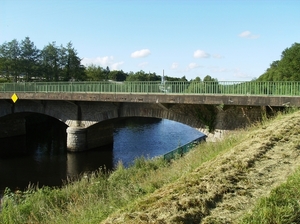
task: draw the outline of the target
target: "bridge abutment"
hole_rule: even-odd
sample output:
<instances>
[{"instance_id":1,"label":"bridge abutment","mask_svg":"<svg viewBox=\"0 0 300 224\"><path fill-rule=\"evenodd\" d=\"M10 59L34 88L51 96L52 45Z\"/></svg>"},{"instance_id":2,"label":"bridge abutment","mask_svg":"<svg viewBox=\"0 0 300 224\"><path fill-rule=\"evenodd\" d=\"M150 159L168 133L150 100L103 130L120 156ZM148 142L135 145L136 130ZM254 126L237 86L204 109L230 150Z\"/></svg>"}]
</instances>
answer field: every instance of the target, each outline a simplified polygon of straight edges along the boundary
<instances>
[{"instance_id":1,"label":"bridge abutment","mask_svg":"<svg viewBox=\"0 0 300 224\"><path fill-rule=\"evenodd\" d=\"M74 152L83 151L87 149L87 130L86 128L78 127L68 127L66 131L67 133L67 150Z\"/></svg>"}]
</instances>

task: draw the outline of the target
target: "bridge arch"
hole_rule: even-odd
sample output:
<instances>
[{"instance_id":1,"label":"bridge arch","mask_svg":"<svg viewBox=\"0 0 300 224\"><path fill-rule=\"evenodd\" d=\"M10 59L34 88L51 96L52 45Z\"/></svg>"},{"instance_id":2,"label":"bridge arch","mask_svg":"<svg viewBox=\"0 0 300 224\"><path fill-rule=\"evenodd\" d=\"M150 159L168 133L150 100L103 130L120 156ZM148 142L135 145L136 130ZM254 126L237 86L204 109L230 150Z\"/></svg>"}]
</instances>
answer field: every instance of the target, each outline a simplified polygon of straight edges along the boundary
<instances>
[{"instance_id":1,"label":"bridge arch","mask_svg":"<svg viewBox=\"0 0 300 224\"><path fill-rule=\"evenodd\" d=\"M225 130L232 130L243 126L253 120L255 120L261 116L261 109L259 108L234 106L218 107L211 105L191 104L147 102L128 102L84 101L50 100L24 100L20 99L14 104L8 100L0 100L0 121L3 116L30 112L44 114L55 118L68 125L67 133L71 138L70 143L80 135L84 141L88 142L82 147L91 148L97 145L99 146L100 142L95 140L100 135L92 134L93 130L101 135L103 139L112 139L111 135L107 136L106 135L110 129L109 125L94 130L94 125L100 122L104 122L112 119L130 117L149 117L173 120L197 129L210 137L214 137L216 132L210 135L208 128L216 128L213 130L220 130L221 134L217 133L217 139ZM74 145L78 144L74 141Z\"/></svg>"},{"instance_id":2,"label":"bridge arch","mask_svg":"<svg viewBox=\"0 0 300 224\"><path fill-rule=\"evenodd\" d=\"M97 103L93 104L91 102L87 104L83 103L78 104L82 114L81 118L82 126L87 128L97 123L108 120L116 118L135 117L143 117L156 118L167 119L182 123L186 125L190 126L194 128L205 128L205 125L192 113L195 109L196 105L192 105L193 109L187 105L171 104L173 105L164 105L156 103L155 104L145 103Z\"/></svg>"},{"instance_id":3,"label":"bridge arch","mask_svg":"<svg viewBox=\"0 0 300 224\"><path fill-rule=\"evenodd\" d=\"M146 104L148 103L141 104L128 103L120 107L120 117L148 117L166 119L175 121L189 126L195 128L204 128L205 126L204 124L191 113L187 114L185 110L179 104L164 105L160 104ZM188 105L186 105L185 104L185 109L187 109Z\"/></svg>"},{"instance_id":4,"label":"bridge arch","mask_svg":"<svg viewBox=\"0 0 300 224\"><path fill-rule=\"evenodd\" d=\"M113 127L109 124L109 120L120 118L133 117L143 117L167 119L182 123L191 127L196 128L205 134L205 125L202 124L192 112L197 105L164 104L154 103L123 103L101 102L75 101L51 100L44 101L42 100L19 100L14 104L6 100L0 100L0 118L8 115L14 117L19 114L32 113L36 113L46 115L55 118L68 126L67 131L68 138L67 140L72 146L81 145L75 141L79 140L82 144L81 148L93 148L113 142ZM25 135L25 123L19 122L20 129ZM13 136L15 130L11 130ZM101 122L101 125L94 125Z\"/></svg>"},{"instance_id":5,"label":"bridge arch","mask_svg":"<svg viewBox=\"0 0 300 224\"><path fill-rule=\"evenodd\" d=\"M10 103L1 99L0 104L0 117L17 113L28 112L39 113L53 117L63 122L69 126L79 126L87 128L99 122L111 119L123 117L149 117L173 120L195 128L205 128L205 125L192 113L196 105L191 105L192 107L188 105L172 104L146 103L120 103L102 102L68 101L50 100L46 101L32 100L20 100L15 104Z\"/></svg>"},{"instance_id":6,"label":"bridge arch","mask_svg":"<svg viewBox=\"0 0 300 224\"><path fill-rule=\"evenodd\" d=\"M77 118L77 106L70 102L66 101L50 101L28 100L18 100L18 102L14 104L6 101L1 100L0 103L0 118L7 115L11 115L19 113L27 113L29 112L42 114L47 115L51 117L53 117L63 122L68 125L69 120L76 120Z\"/></svg>"},{"instance_id":7,"label":"bridge arch","mask_svg":"<svg viewBox=\"0 0 300 224\"><path fill-rule=\"evenodd\" d=\"M199 129L204 126L199 120L192 116L187 116L183 113L179 113L176 111L183 111L177 105L173 105L168 108L165 106L157 104L139 103L121 103L116 104L110 103L101 103L89 104L81 103L79 104L82 115L81 127L86 129L86 140L87 148L95 148L113 142L113 122L118 120L119 118L140 117L156 118L172 120L189 126L195 128L204 133L205 133L205 128ZM67 130L67 133L69 130L70 140L70 148L76 148L76 144L80 146L80 143L73 144L72 135L78 134L78 136L73 138L75 139L79 136L83 135L81 128L72 127Z\"/></svg>"}]
</instances>

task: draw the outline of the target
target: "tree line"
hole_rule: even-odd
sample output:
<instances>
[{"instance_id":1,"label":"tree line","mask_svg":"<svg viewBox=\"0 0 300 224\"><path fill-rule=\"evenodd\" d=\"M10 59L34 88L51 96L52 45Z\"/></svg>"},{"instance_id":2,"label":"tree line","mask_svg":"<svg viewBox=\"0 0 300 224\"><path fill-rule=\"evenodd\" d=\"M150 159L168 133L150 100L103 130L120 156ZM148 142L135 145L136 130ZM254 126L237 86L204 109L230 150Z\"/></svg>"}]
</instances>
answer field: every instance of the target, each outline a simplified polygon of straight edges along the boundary
<instances>
[{"instance_id":1,"label":"tree line","mask_svg":"<svg viewBox=\"0 0 300 224\"><path fill-rule=\"evenodd\" d=\"M36 47L29 37L25 37L24 40L18 41L15 39L9 42L4 42L0 47L0 82L41 81L55 82L60 81L103 81L107 80L120 81L159 81L163 78L154 72L147 73L142 70L135 72L125 72L122 70L116 70L110 71L109 67L104 68L93 64L87 66L83 66L76 50L73 46L72 42L67 43L66 46L61 45L57 46L56 42L49 43L41 50ZM253 81L300 81L300 43L294 43L291 47L287 48L282 52L280 60L273 61L265 73ZM218 82L218 80L208 75L201 80L199 77L189 81L209 81ZM178 78L164 76L165 80L170 81L188 81L185 76Z\"/></svg>"},{"instance_id":2,"label":"tree line","mask_svg":"<svg viewBox=\"0 0 300 224\"><path fill-rule=\"evenodd\" d=\"M280 60L273 61L270 65L270 66L266 71L265 73L260 76L257 80L258 81L300 81L300 43L295 43L290 46L292 47L287 48L282 52Z\"/></svg>"},{"instance_id":3,"label":"tree line","mask_svg":"<svg viewBox=\"0 0 300 224\"><path fill-rule=\"evenodd\" d=\"M76 50L70 41L66 46L61 45L57 46L56 42L49 43L41 50L36 47L29 37L25 37L25 40L18 41L15 39L9 42L6 42L0 45L0 82L17 82L44 81L48 82L67 81L102 81L106 80L123 81L161 81L161 76L155 73L147 73L142 70L135 72L131 72L127 73L122 70L116 70L110 71L109 67L105 68L91 64L87 66L83 66ZM171 81L187 81L186 77L176 78L166 76L165 79Z\"/></svg>"},{"instance_id":4,"label":"tree line","mask_svg":"<svg viewBox=\"0 0 300 224\"><path fill-rule=\"evenodd\" d=\"M84 70L84 66L81 65L81 60L78 56L77 52L70 41L66 46L57 46L55 42L50 43L40 50L36 47L29 37L27 37L20 42L15 39L9 42L6 42L0 45L0 73L2 80L7 81L15 81L13 82L22 81L66 81L72 79L79 80L83 80L85 75Z\"/></svg>"}]
</instances>

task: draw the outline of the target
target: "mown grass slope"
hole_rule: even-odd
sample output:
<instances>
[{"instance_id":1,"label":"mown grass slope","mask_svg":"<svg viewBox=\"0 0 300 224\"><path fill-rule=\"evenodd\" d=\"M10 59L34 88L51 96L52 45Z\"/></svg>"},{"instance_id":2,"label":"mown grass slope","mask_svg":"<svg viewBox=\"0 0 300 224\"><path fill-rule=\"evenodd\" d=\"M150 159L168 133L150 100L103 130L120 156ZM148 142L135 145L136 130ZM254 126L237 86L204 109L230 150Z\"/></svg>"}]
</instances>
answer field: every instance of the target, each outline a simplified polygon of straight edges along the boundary
<instances>
[{"instance_id":1,"label":"mown grass slope","mask_svg":"<svg viewBox=\"0 0 300 224\"><path fill-rule=\"evenodd\" d=\"M250 218L242 220L243 216L252 210L255 204L262 198L269 195L270 191L286 181L288 176L296 171L300 165L300 113L296 112L285 116L278 116L275 120L266 122L261 125L244 132L239 132L238 142L231 147L231 149L204 163L192 171L183 175L175 182L161 188L152 194L146 197L118 212L102 223L214 223L230 223L247 222ZM293 220L298 220L300 224L300 213L294 211L300 208L299 203L300 196L296 199L292 205L287 205L292 212L289 214L284 208L281 214L285 213L285 219L289 220L289 216L297 216ZM189 157L202 157L195 151L190 153ZM280 221L275 222L266 220L266 223L284 223ZM300 185L296 185L293 189L300 189ZM225 141L231 141L229 136ZM255 211L260 211L259 206ZM248 223L253 223L254 218ZM264 223L261 218L259 223ZM278 198L282 198L279 194Z\"/></svg>"}]
</instances>

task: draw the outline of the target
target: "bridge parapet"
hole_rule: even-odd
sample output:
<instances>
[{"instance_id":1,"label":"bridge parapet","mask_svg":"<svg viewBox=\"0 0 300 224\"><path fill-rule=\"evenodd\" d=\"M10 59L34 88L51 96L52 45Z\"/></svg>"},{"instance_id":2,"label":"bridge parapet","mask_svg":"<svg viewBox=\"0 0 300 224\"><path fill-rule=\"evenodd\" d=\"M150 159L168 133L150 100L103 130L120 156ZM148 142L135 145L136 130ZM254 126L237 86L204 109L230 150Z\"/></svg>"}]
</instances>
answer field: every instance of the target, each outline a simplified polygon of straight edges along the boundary
<instances>
[{"instance_id":1,"label":"bridge parapet","mask_svg":"<svg viewBox=\"0 0 300 224\"><path fill-rule=\"evenodd\" d=\"M300 96L300 81L248 81L244 82L238 81L193 81L189 82L185 81L128 81L124 82L102 81L98 82L34 82L12 83L0 83L0 92L11 92L44 93L54 92L67 93L128 93L132 94L137 93L141 93L150 94L154 93L177 94L210 94L233 95L256 95L291 96Z\"/></svg>"}]
</instances>

